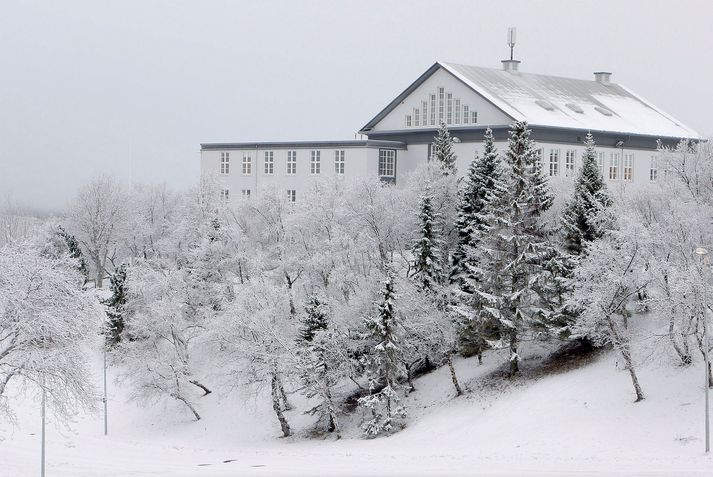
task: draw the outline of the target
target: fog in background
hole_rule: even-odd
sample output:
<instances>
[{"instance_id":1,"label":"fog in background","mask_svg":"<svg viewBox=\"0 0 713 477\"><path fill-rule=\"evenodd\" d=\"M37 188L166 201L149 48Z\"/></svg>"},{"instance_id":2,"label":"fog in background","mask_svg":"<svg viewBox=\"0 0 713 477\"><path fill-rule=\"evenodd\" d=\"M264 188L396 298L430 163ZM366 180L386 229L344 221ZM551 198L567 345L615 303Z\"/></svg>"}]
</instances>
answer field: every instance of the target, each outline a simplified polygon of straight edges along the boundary
<instances>
[{"instance_id":1,"label":"fog in background","mask_svg":"<svg viewBox=\"0 0 713 477\"><path fill-rule=\"evenodd\" d=\"M626 85L700 133L713 135L713 64L712 1L364 1L68 1L3 1L0 17L0 202L9 197L22 205L49 210L61 210L81 183L102 172L137 182L165 182L174 187L194 185L199 175L199 143L204 142L352 139L356 131L437 60L495 67L508 55L506 36L508 25L519 29L515 57L522 60L521 71L588 79L598 70L613 71L613 81Z\"/></svg>"}]
</instances>

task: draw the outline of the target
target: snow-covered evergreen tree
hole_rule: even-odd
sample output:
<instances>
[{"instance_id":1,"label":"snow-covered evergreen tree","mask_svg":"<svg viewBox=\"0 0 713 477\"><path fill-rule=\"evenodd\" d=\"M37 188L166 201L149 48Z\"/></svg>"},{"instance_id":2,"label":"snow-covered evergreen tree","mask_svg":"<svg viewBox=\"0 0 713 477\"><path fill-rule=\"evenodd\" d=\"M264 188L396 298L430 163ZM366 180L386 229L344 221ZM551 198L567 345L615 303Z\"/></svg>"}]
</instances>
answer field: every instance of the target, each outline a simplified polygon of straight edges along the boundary
<instances>
[{"instance_id":1,"label":"snow-covered evergreen tree","mask_svg":"<svg viewBox=\"0 0 713 477\"><path fill-rule=\"evenodd\" d=\"M515 375L519 370L518 347L520 336L542 321L543 298L536 291L551 277L544 265L552 253L552 246L545 238L541 223L541 215L553 204L547 181L536 159L534 144L529 138L530 132L525 122L516 122L511 126L503 183L491 197L487 212L488 233L484 235L482 246L470 250L470 259L477 263L475 270L478 280L471 283L480 306L477 318L484 328L497 328L499 337L498 346L508 346L510 353L510 372Z\"/></svg>"},{"instance_id":2,"label":"snow-covered evergreen tree","mask_svg":"<svg viewBox=\"0 0 713 477\"><path fill-rule=\"evenodd\" d=\"M495 187L495 182L499 180L502 173L498 152L495 146L492 130L488 128L485 133L484 152L482 157L476 153L474 158L470 165L458 197L456 228L458 236L458 243L453 253L450 277L451 284L457 281L464 275L468 275L468 270L466 256L466 249L472 247L486 227L485 221L482 215L486 205L488 196L492 193ZM458 285L463 286L463 282Z\"/></svg>"},{"instance_id":3,"label":"snow-covered evergreen tree","mask_svg":"<svg viewBox=\"0 0 713 477\"><path fill-rule=\"evenodd\" d=\"M306 412L310 414L317 414L320 421L325 423L328 432L336 432L338 436L340 431L337 413L337 406L333 397L334 389L338 382L340 375L342 357L341 350L342 346L338 336L331 327L326 303L315 294L308 296L305 306L305 310L298 336L298 361L299 377L308 398L318 398L318 404Z\"/></svg>"},{"instance_id":4,"label":"snow-covered evergreen tree","mask_svg":"<svg viewBox=\"0 0 713 477\"><path fill-rule=\"evenodd\" d=\"M396 295L393 272L387 265L387 271L376 315L365 318L364 325L375 341L375 345L365 360L365 364L369 386L369 394L359 399L359 405L371 412L371 419L364 424L365 435L371 437L396 430L399 426L398 419L406 416L406 410L401 403L401 393L404 387L398 381L405 376L400 342L401 326L395 306Z\"/></svg>"},{"instance_id":5,"label":"snow-covered evergreen tree","mask_svg":"<svg viewBox=\"0 0 713 477\"><path fill-rule=\"evenodd\" d=\"M110 277L110 286L111 296L102 303L107 307L106 311L107 319L105 333L107 344L112 346L119 342L124 328L124 314L127 300L126 277L126 265L122 264Z\"/></svg>"},{"instance_id":6,"label":"snow-covered evergreen tree","mask_svg":"<svg viewBox=\"0 0 713 477\"><path fill-rule=\"evenodd\" d=\"M419 234L413 249L413 257L414 255L412 276L419 284L422 289L432 291L436 285L441 284L442 276L441 261L439 256L439 251L437 233L434 229L435 216L432 206L432 199L431 190L428 185L420 200L419 227L420 225Z\"/></svg>"},{"instance_id":7,"label":"snow-covered evergreen tree","mask_svg":"<svg viewBox=\"0 0 713 477\"><path fill-rule=\"evenodd\" d=\"M448 175L457 173L456 162L457 157L454 151L454 142L445 123L441 122L439 126L435 141L432 145L434 158L441 167L443 174Z\"/></svg>"},{"instance_id":8,"label":"snow-covered evergreen tree","mask_svg":"<svg viewBox=\"0 0 713 477\"><path fill-rule=\"evenodd\" d=\"M565 230L565 243L567 251L575 255L581 255L586 244L602 237L606 230L611 228L611 218L606 209L611 206L612 200L598 166L594 139L591 133L587 133L585 144L585 150L582 156L582 165L575 183L574 195L566 205L563 213L562 224Z\"/></svg>"},{"instance_id":9,"label":"snow-covered evergreen tree","mask_svg":"<svg viewBox=\"0 0 713 477\"><path fill-rule=\"evenodd\" d=\"M63 239L67 247L69 257L78 261L78 271L85 277L85 282L88 277L89 271L88 267L82 253L79 243L74 235L70 234L59 224L57 231L57 234Z\"/></svg>"}]
</instances>

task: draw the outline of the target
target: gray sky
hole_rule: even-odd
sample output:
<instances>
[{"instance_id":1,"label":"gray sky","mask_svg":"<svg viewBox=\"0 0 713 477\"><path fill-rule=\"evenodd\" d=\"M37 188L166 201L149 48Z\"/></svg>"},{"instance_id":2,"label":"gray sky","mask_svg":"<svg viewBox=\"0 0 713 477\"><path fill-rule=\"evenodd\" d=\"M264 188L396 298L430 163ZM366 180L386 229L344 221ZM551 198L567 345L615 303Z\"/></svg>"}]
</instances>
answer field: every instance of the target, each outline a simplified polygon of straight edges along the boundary
<instances>
[{"instance_id":1,"label":"gray sky","mask_svg":"<svg viewBox=\"0 0 713 477\"><path fill-rule=\"evenodd\" d=\"M702 134L713 135L713 64L712 1L695 1L571 1L263 1L3 1L0 28L0 197L11 196L16 202L35 207L61 209L83 181L103 172L139 182L165 182L176 188L194 184L199 174L199 143L219 141L347 139L436 60L497 67L508 52L505 42L508 25L518 27L516 54L524 71L590 79L593 70L613 71L613 81L624 84Z\"/></svg>"}]
</instances>

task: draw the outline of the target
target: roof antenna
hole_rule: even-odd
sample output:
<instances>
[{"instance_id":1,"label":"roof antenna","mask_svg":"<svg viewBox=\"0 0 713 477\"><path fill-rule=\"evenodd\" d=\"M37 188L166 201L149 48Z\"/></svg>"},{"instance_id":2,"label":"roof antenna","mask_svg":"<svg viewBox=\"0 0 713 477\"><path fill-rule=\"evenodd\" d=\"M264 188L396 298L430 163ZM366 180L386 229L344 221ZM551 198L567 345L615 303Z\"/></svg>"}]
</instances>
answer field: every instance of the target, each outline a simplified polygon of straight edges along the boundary
<instances>
[{"instance_id":1,"label":"roof antenna","mask_svg":"<svg viewBox=\"0 0 713 477\"><path fill-rule=\"evenodd\" d=\"M510 60L511 62L514 58L514 52L513 54L515 43L516 45L516 27L509 27L508 30L508 41L507 43L510 48Z\"/></svg>"}]
</instances>

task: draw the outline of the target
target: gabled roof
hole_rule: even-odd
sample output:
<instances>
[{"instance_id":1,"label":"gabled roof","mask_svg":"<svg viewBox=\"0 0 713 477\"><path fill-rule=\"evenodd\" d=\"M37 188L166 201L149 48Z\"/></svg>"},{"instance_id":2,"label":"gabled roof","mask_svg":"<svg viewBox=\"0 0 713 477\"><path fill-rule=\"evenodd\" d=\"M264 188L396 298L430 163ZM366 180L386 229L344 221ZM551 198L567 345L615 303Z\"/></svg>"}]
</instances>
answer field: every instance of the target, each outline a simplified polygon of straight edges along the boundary
<instances>
[{"instance_id":1,"label":"gabled roof","mask_svg":"<svg viewBox=\"0 0 713 477\"><path fill-rule=\"evenodd\" d=\"M604 84L596 81L567 78L448 63L438 62L432 66L363 128L366 133L371 129L422 83L438 70L442 68L499 109L514 120L524 120L534 126L603 131L674 138L701 138L698 133L623 86L615 83Z\"/></svg>"}]
</instances>

